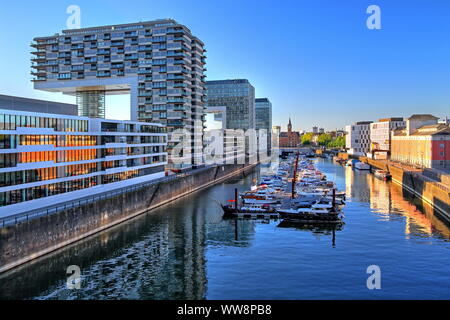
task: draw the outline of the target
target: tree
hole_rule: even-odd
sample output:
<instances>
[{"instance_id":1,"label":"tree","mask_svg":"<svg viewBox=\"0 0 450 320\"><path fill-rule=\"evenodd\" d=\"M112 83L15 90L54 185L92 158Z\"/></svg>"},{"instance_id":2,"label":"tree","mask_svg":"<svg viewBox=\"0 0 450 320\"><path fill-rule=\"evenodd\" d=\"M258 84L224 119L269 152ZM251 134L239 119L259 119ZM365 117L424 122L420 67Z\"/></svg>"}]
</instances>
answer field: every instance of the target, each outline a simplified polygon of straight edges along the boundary
<instances>
[{"instance_id":1,"label":"tree","mask_svg":"<svg viewBox=\"0 0 450 320\"><path fill-rule=\"evenodd\" d=\"M332 138L330 134L325 133L318 135L317 143L322 146L327 146L332 140Z\"/></svg>"},{"instance_id":2,"label":"tree","mask_svg":"<svg viewBox=\"0 0 450 320\"><path fill-rule=\"evenodd\" d=\"M345 138L341 136L333 139L327 144L327 147L332 148L337 148L341 149L345 147Z\"/></svg>"},{"instance_id":3,"label":"tree","mask_svg":"<svg viewBox=\"0 0 450 320\"><path fill-rule=\"evenodd\" d=\"M306 133L301 136L301 144L304 145L310 145L313 137L313 133Z\"/></svg>"}]
</instances>

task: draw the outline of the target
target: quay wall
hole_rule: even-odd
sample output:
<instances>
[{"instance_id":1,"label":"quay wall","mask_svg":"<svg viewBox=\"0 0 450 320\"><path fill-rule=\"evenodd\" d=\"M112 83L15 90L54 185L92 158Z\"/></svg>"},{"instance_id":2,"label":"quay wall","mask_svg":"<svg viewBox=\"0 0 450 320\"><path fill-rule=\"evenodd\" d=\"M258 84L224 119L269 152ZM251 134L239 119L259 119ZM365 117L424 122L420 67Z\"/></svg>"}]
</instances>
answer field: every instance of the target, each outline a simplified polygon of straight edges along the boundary
<instances>
[{"instance_id":1,"label":"quay wall","mask_svg":"<svg viewBox=\"0 0 450 320\"><path fill-rule=\"evenodd\" d=\"M408 191L414 194L432 206L437 213L445 218L450 223L450 187L443 183L431 180L418 172L408 171L400 167L398 167L382 160L375 160L367 158L361 158L361 160L379 169L388 170L392 176L392 181L400 185Z\"/></svg>"},{"instance_id":2,"label":"quay wall","mask_svg":"<svg viewBox=\"0 0 450 320\"><path fill-rule=\"evenodd\" d=\"M13 225L0 228L0 273L4 272L25 263L94 234L179 198L215 184L240 175L248 175L257 165L223 165L204 169L194 173L129 192L112 197L65 210L57 213L43 216Z\"/></svg>"}]
</instances>

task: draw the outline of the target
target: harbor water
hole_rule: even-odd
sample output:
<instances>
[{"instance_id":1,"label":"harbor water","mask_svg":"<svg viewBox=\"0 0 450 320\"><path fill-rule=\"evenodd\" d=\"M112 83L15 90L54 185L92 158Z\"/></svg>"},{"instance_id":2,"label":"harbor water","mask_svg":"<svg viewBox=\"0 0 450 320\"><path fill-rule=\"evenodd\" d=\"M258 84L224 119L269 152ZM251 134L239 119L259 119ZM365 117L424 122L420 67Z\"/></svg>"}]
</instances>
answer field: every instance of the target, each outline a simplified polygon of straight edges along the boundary
<instances>
[{"instance_id":1,"label":"harbor water","mask_svg":"<svg viewBox=\"0 0 450 320\"><path fill-rule=\"evenodd\" d=\"M450 299L450 230L447 224L434 214L431 208L405 192L400 186L374 178L370 173L340 166L329 160L318 159L315 166L337 184L338 188L347 192L347 202L344 208L345 225L338 229L283 224L279 221L232 219L223 220L220 204L233 198L235 187L244 192L259 178L262 168L247 177L228 181L193 194L68 247L0 276L0 299ZM77 265L81 272L80 289L67 289L67 267ZM381 288L369 290L367 286L367 268L374 265L380 268Z\"/></svg>"}]
</instances>

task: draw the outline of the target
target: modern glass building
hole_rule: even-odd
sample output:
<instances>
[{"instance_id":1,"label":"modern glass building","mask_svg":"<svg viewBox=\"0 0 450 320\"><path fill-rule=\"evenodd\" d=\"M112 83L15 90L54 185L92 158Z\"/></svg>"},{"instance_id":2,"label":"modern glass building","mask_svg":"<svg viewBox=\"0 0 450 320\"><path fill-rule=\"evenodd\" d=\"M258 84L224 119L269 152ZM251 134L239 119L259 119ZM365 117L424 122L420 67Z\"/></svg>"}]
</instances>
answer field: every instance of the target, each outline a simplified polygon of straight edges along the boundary
<instances>
[{"instance_id":1,"label":"modern glass building","mask_svg":"<svg viewBox=\"0 0 450 320\"><path fill-rule=\"evenodd\" d=\"M226 129L226 107L222 107L206 107L205 146L205 153L204 155L206 164L245 164L245 147L244 143L245 139L245 134L243 129Z\"/></svg>"},{"instance_id":2,"label":"modern glass building","mask_svg":"<svg viewBox=\"0 0 450 320\"><path fill-rule=\"evenodd\" d=\"M256 130L266 130L267 136L267 149L270 154L271 146L271 141L272 119L272 104L268 98L256 98L255 101L255 108ZM261 143L258 144L261 145Z\"/></svg>"},{"instance_id":3,"label":"modern glass building","mask_svg":"<svg viewBox=\"0 0 450 320\"><path fill-rule=\"evenodd\" d=\"M144 22L67 30L51 36L35 38L33 44L32 71L35 89L68 94L76 96L80 116L104 118L105 110L104 100L105 95L130 93L131 120L158 123L167 126L169 136L168 147L169 152L182 140L190 147L177 155L179 164L172 166L178 168L191 167L202 162L205 88L205 51L203 42L193 35L188 28L171 19Z\"/></svg>"},{"instance_id":4,"label":"modern glass building","mask_svg":"<svg viewBox=\"0 0 450 320\"><path fill-rule=\"evenodd\" d=\"M130 121L109 120L57 114L47 114L0 109L0 206L9 205L84 189L140 177L150 180L164 176L164 167L167 163L167 136L166 129L162 124Z\"/></svg>"},{"instance_id":5,"label":"modern glass building","mask_svg":"<svg viewBox=\"0 0 450 320\"><path fill-rule=\"evenodd\" d=\"M255 129L255 90L248 80L244 79L237 79L233 80L224 80L208 81L206 82L207 102L207 107L226 106L226 129L241 129L245 130L250 129Z\"/></svg>"}]
</instances>

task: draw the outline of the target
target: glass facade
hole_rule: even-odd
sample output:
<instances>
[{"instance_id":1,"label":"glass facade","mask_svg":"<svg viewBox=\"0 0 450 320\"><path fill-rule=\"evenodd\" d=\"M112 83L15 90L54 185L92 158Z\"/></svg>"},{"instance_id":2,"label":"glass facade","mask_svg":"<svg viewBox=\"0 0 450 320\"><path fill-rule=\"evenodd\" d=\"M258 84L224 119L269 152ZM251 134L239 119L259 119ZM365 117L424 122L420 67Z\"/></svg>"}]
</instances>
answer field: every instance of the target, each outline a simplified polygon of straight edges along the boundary
<instances>
[{"instance_id":1,"label":"glass facade","mask_svg":"<svg viewBox=\"0 0 450 320\"><path fill-rule=\"evenodd\" d=\"M47 128L51 128L56 131L71 132L88 132L88 120L64 119L59 118L55 117L29 116L25 115L5 114L0 113L0 130L15 130L20 127Z\"/></svg>"},{"instance_id":2,"label":"glass facade","mask_svg":"<svg viewBox=\"0 0 450 320\"><path fill-rule=\"evenodd\" d=\"M207 107L226 107L226 129L241 129L246 130L251 128L255 129L255 90L248 80L242 79L237 80L206 81L207 98Z\"/></svg>"},{"instance_id":3,"label":"glass facade","mask_svg":"<svg viewBox=\"0 0 450 320\"><path fill-rule=\"evenodd\" d=\"M78 115L93 118L105 118L105 91L81 91L76 93L76 96L78 108Z\"/></svg>"},{"instance_id":4,"label":"glass facade","mask_svg":"<svg viewBox=\"0 0 450 320\"><path fill-rule=\"evenodd\" d=\"M50 115L42 117L33 113L9 114L0 111L0 118L2 125L0 132L0 206L10 205L16 203L83 189L102 184L111 183L155 173L163 173L167 160L167 136L165 127L157 124L82 118ZM110 173L112 168L119 172ZM24 129L24 127L30 127L35 129Z\"/></svg>"},{"instance_id":5,"label":"glass facade","mask_svg":"<svg viewBox=\"0 0 450 320\"><path fill-rule=\"evenodd\" d=\"M272 120L272 104L269 99L265 98L257 98L255 101L255 107L256 115L255 113L256 125L256 130L266 130L267 134L267 150L270 151L271 149L271 142Z\"/></svg>"}]
</instances>

